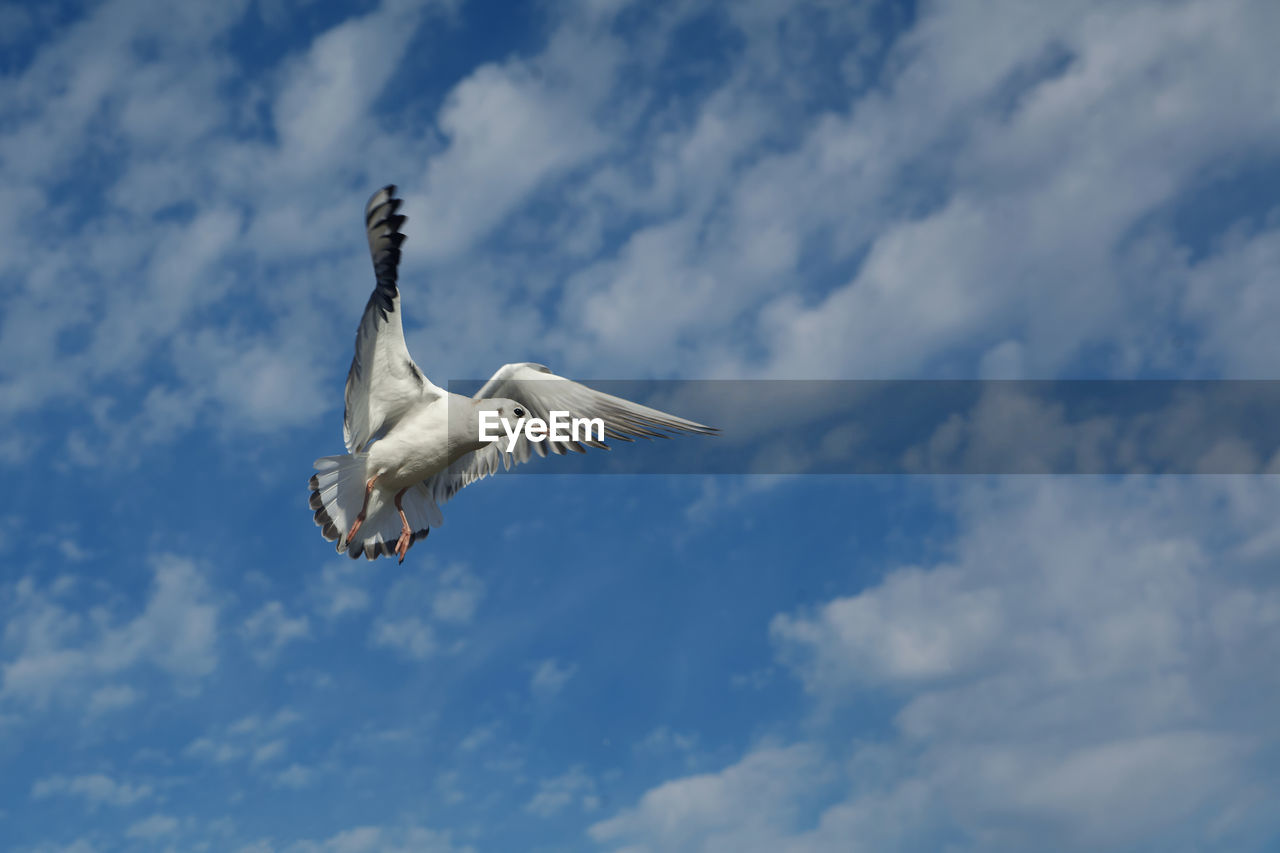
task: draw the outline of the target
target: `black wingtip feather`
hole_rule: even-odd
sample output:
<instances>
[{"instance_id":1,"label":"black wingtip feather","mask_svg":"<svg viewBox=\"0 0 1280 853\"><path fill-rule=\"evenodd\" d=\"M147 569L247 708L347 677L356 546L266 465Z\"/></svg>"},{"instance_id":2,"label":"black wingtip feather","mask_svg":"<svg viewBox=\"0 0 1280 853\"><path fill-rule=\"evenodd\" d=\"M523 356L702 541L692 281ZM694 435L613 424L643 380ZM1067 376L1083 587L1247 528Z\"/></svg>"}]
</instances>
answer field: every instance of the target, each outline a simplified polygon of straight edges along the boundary
<instances>
[{"instance_id":1,"label":"black wingtip feather","mask_svg":"<svg viewBox=\"0 0 1280 853\"><path fill-rule=\"evenodd\" d=\"M408 218L397 212L403 201L394 197L395 185L388 185L372 196L366 208L366 231L377 284L369 302L379 309L383 319L393 310L393 302L398 295L397 283L398 267L401 257L400 248L406 239L401 229Z\"/></svg>"},{"instance_id":2,"label":"black wingtip feather","mask_svg":"<svg viewBox=\"0 0 1280 853\"><path fill-rule=\"evenodd\" d=\"M397 232L407 219L406 215L394 213L394 211L388 211L388 214L384 216L370 227L375 228L387 228L392 232ZM398 209L401 200L395 199L395 205ZM388 237L394 236L394 234L389 234Z\"/></svg>"},{"instance_id":3,"label":"black wingtip feather","mask_svg":"<svg viewBox=\"0 0 1280 853\"><path fill-rule=\"evenodd\" d=\"M366 204L366 223L372 222L376 212L390 204L393 210L400 205L402 200L395 198L397 188L395 184L388 184L373 193Z\"/></svg>"}]
</instances>

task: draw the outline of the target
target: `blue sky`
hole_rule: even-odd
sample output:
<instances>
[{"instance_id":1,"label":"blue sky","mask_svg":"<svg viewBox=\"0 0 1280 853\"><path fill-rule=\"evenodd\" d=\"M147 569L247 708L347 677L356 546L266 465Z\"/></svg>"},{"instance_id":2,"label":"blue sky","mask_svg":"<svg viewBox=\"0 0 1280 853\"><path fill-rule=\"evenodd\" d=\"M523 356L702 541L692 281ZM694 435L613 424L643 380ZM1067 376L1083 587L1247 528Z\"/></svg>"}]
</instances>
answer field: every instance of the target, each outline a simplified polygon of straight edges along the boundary
<instances>
[{"instance_id":1,"label":"blue sky","mask_svg":"<svg viewBox=\"0 0 1280 853\"><path fill-rule=\"evenodd\" d=\"M506 360L535 360L582 379L1273 378L1280 355L1280 102L1279 7L1267 1L1002 3L694 2L172 3L120 0L96 5L0 3L0 548L0 847L30 853L168 850L311 853L507 851L1266 850L1278 843L1280 652L1280 495L1273 477L965 477L501 476L464 491L403 565L339 558L311 522L305 485L313 458L341 451L342 391L356 323L373 284L359 214L373 188L398 183L409 219L402 274L408 347L436 383L485 377Z\"/></svg>"}]
</instances>

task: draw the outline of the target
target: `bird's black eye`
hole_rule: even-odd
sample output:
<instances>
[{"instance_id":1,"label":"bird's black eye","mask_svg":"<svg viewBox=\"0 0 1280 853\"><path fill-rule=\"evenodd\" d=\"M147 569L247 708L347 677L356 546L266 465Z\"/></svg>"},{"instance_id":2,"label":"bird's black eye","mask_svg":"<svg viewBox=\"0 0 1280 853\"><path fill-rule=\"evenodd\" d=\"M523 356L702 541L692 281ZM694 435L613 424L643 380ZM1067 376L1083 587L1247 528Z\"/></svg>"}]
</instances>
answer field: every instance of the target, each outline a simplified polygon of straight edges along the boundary
<instances>
[{"instance_id":1,"label":"bird's black eye","mask_svg":"<svg viewBox=\"0 0 1280 853\"><path fill-rule=\"evenodd\" d=\"M525 416L525 411L520 407L514 407L514 413L516 417L521 418Z\"/></svg>"}]
</instances>

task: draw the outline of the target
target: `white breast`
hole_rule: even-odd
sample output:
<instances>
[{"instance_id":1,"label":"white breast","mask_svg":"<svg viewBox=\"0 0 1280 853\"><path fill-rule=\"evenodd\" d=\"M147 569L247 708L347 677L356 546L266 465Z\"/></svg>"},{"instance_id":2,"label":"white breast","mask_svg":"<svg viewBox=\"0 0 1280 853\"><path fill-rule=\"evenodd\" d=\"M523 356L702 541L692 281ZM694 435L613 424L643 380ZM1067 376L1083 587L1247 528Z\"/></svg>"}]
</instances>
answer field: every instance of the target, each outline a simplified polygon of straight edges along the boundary
<instances>
[{"instance_id":1,"label":"white breast","mask_svg":"<svg viewBox=\"0 0 1280 853\"><path fill-rule=\"evenodd\" d=\"M415 484L437 473L462 456L482 446L475 432L475 420L471 399L454 394L448 394L429 403L411 410L384 436L371 447L367 469L370 475L378 475L377 486L384 490L398 490Z\"/></svg>"}]
</instances>

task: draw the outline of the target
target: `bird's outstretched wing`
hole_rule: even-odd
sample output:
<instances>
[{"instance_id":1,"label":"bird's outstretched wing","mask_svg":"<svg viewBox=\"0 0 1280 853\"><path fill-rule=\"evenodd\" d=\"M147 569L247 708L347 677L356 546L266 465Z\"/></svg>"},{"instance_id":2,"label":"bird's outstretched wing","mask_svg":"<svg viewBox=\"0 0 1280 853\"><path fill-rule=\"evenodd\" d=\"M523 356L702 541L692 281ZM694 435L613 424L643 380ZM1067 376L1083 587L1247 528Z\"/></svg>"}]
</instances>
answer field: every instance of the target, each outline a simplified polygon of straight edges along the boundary
<instances>
[{"instance_id":1,"label":"bird's outstretched wing","mask_svg":"<svg viewBox=\"0 0 1280 853\"><path fill-rule=\"evenodd\" d=\"M409 408L444 392L428 380L409 355L404 340L397 272L404 235L400 230L406 218L396 212L401 204L394 185L388 185L375 193L366 205L365 215L368 242L376 277L376 285L367 303L356 335L354 355L349 372L345 392L344 438L348 452L361 451L386 428L392 426Z\"/></svg>"},{"instance_id":2,"label":"bird's outstretched wing","mask_svg":"<svg viewBox=\"0 0 1280 853\"><path fill-rule=\"evenodd\" d=\"M520 402L529 409L529 416L549 421L552 410L568 412L570 418L599 418L603 421L605 438L631 442L636 438L668 438L670 433L717 434L717 429L598 391L553 373L546 366L530 363L512 363L501 367L475 395L473 399L507 398ZM598 440L529 442L522 432L510 454L505 452L506 438L464 456L448 468L424 482L436 504L442 504L468 485L511 465L528 461L534 451L544 458L549 452L562 455L570 451L584 453L587 446L608 449L609 445Z\"/></svg>"}]
</instances>

